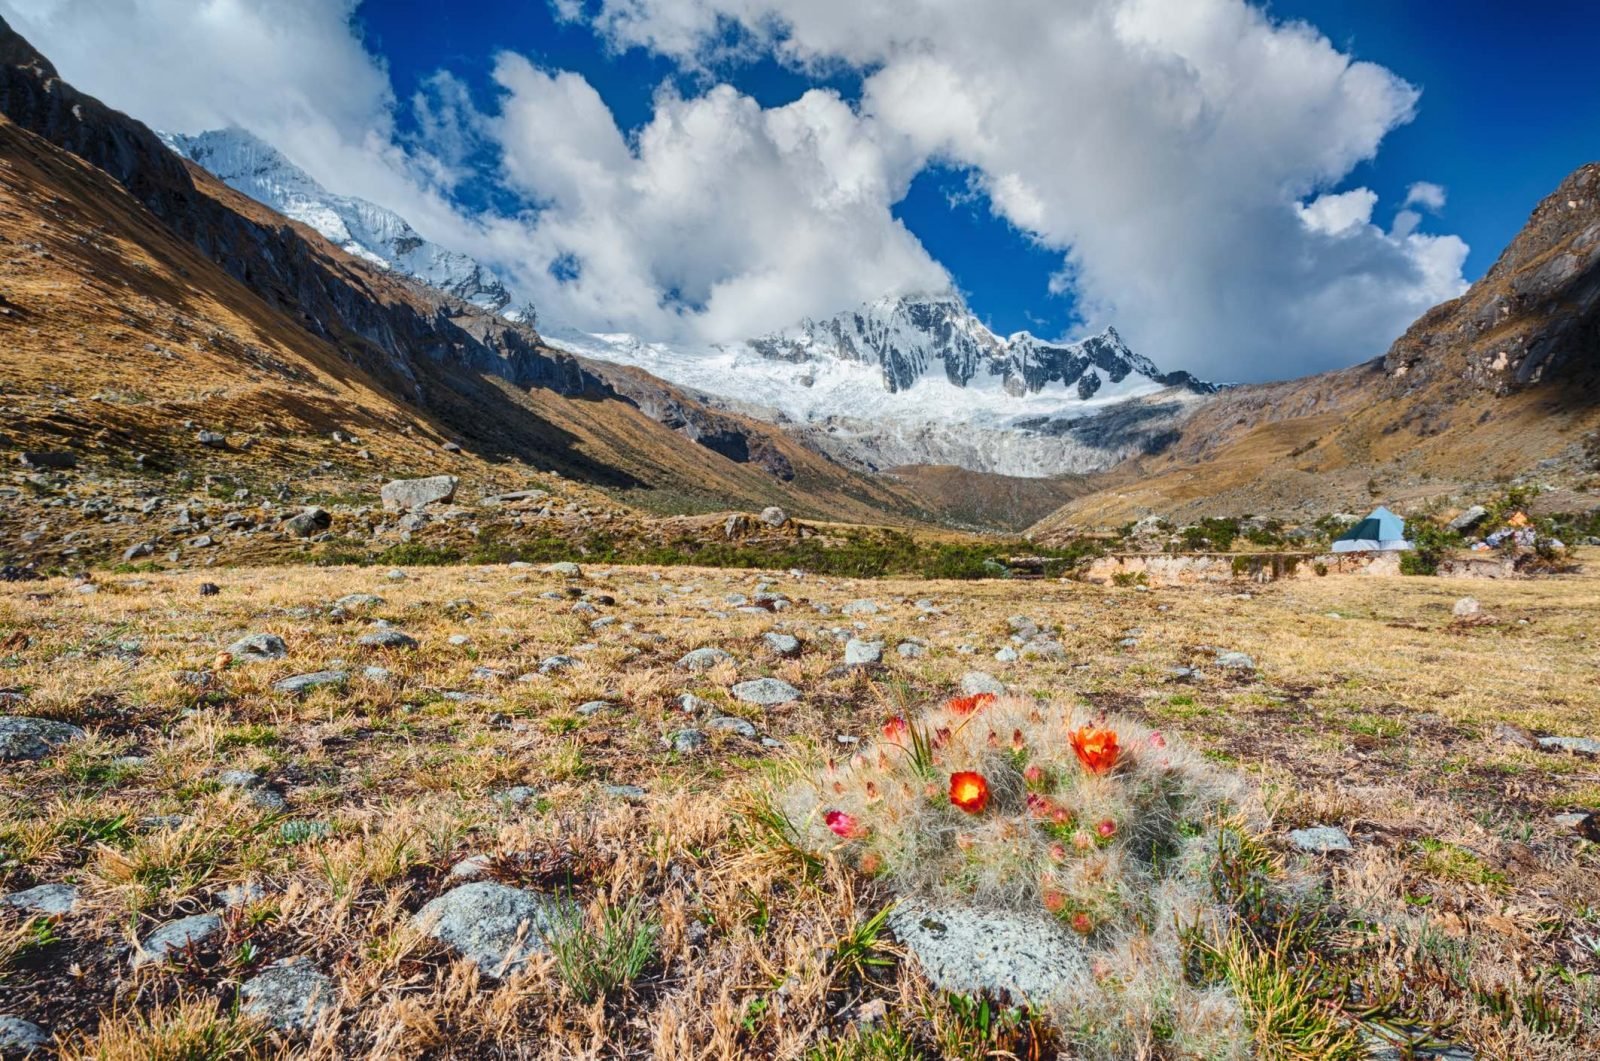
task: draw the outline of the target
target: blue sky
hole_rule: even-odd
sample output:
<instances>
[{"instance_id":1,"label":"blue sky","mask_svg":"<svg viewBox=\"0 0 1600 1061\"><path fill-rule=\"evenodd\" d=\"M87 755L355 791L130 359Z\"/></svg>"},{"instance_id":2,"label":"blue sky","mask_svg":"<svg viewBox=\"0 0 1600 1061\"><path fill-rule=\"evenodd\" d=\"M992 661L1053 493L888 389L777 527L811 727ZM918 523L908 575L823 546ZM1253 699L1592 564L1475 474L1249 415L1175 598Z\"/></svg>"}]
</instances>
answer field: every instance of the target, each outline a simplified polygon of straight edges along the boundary
<instances>
[{"instance_id":1,"label":"blue sky","mask_svg":"<svg viewBox=\"0 0 1600 1061\"><path fill-rule=\"evenodd\" d=\"M1486 0L1433 5L1365 0L1071 0L897 0L895 5L854 0L309 0L0 0L0 12L45 50L68 78L159 128L187 132L236 124L270 141L329 188L395 208L428 237L483 259L553 322L693 343L743 337L884 296L954 284L995 331L1072 337L1110 324L1160 364L1222 379L1257 380L1339 367L1377 356L1420 313L1479 276L1563 175L1600 154L1600 80L1590 75L1597 17L1587 4L1549 0L1534 13Z\"/></svg>"}]
</instances>

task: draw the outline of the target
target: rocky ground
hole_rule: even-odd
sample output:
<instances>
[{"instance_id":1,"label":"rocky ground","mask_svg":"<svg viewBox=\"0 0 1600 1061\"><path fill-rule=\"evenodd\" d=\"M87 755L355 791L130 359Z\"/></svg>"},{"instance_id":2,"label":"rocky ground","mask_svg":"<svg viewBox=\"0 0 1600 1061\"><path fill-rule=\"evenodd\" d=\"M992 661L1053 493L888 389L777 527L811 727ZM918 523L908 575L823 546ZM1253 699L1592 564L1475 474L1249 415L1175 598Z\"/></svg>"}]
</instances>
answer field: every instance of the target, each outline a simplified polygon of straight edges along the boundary
<instances>
[{"instance_id":1,"label":"rocky ground","mask_svg":"<svg viewBox=\"0 0 1600 1061\"><path fill-rule=\"evenodd\" d=\"M1541 1058L1588 1057L1600 1044L1600 826L1600 698L1595 691L1600 575L1473 585L1478 607L1456 611L1461 586L1430 579L1333 578L1252 589L1099 587L1063 582L852 581L788 572L515 564L477 567L223 568L0 583L0 1051L77 1057L394 1056L908 1057L1091 1054L1109 1032L980 1007L975 992L1017 986L1031 935L1007 919L933 933L874 918L894 896L862 866L781 841L754 795L777 779L810 776L873 742L885 718L962 693L1009 692L1158 728L1244 781L1269 813L1255 832L1264 870L1320 895L1314 982L1296 982L1318 1016L1358 1035L1364 1053ZM1345 1056L1272 1017L1261 980L1231 976L1247 1025L1234 1049L1269 1056ZM1119 1032L1145 1056L1180 1056L1148 1013ZM977 981L948 974L967 965L950 944L985 949Z\"/></svg>"}]
</instances>

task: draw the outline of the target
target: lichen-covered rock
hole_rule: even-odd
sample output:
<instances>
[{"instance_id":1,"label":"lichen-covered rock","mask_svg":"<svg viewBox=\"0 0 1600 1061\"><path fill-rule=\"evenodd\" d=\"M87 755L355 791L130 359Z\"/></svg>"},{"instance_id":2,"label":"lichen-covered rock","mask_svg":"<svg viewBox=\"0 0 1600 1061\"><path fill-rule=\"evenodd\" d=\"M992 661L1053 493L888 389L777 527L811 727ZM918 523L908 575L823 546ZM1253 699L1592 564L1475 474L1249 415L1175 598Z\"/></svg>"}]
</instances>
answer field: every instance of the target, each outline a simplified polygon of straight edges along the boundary
<instances>
[{"instance_id":1,"label":"lichen-covered rock","mask_svg":"<svg viewBox=\"0 0 1600 1061\"><path fill-rule=\"evenodd\" d=\"M281 660L287 657L287 646L281 637L270 633L259 633L249 635L234 642L226 649L236 662L261 662Z\"/></svg>"},{"instance_id":2,"label":"lichen-covered rock","mask_svg":"<svg viewBox=\"0 0 1600 1061\"><path fill-rule=\"evenodd\" d=\"M391 481L383 486L380 491L383 507L389 511L413 511L433 503L449 501L454 497L459 481L454 475L439 475L422 478Z\"/></svg>"},{"instance_id":3,"label":"lichen-covered rock","mask_svg":"<svg viewBox=\"0 0 1600 1061\"><path fill-rule=\"evenodd\" d=\"M304 1033L315 1027L323 1017L337 1009L336 984L305 959L293 959L270 967L240 986L241 1011L287 1033Z\"/></svg>"},{"instance_id":4,"label":"lichen-covered rock","mask_svg":"<svg viewBox=\"0 0 1600 1061\"><path fill-rule=\"evenodd\" d=\"M0 896L0 904L27 913L53 917L69 914L78 902L78 890L71 885L52 883Z\"/></svg>"},{"instance_id":5,"label":"lichen-covered rock","mask_svg":"<svg viewBox=\"0 0 1600 1061\"><path fill-rule=\"evenodd\" d=\"M159 927L141 940L133 955L132 964L136 968L165 961L172 953L185 949L192 944L202 944L221 930L221 920L217 915L207 913L194 915L173 921Z\"/></svg>"},{"instance_id":6,"label":"lichen-covered rock","mask_svg":"<svg viewBox=\"0 0 1600 1061\"><path fill-rule=\"evenodd\" d=\"M413 927L440 941L475 963L484 974L499 977L521 969L531 955L547 950L546 938L554 931L559 920L571 914L571 908L553 897L492 882L477 881L459 886L427 903L412 919Z\"/></svg>"},{"instance_id":7,"label":"lichen-covered rock","mask_svg":"<svg viewBox=\"0 0 1600 1061\"><path fill-rule=\"evenodd\" d=\"M800 691L788 683L776 678L762 678L737 684L731 688L732 695L740 701L761 706L774 706L790 702L800 697Z\"/></svg>"},{"instance_id":8,"label":"lichen-covered rock","mask_svg":"<svg viewBox=\"0 0 1600 1061\"><path fill-rule=\"evenodd\" d=\"M723 662L731 662L734 658L727 652L719 648L711 647L704 647L690 651L678 660L677 665L680 669L692 671L701 671L708 670Z\"/></svg>"},{"instance_id":9,"label":"lichen-covered rock","mask_svg":"<svg viewBox=\"0 0 1600 1061\"><path fill-rule=\"evenodd\" d=\"M1058 924L1045 916L911 903L897 908L888 918L896 937L917 960L930 982L938 989L963 993L1003 992L1016 1001L1044 1005L1060 1002L1084 987L1089 979L1089 965L1085 949Z\"/></svg>"},{"instance_id":10,"label":"lichen-covered rock","mask_svg":"<svg viewBox=\"0 0 1600 1061\"><path fill-rule=\"evenodd\" d=\"M84 736L84 731L76 726L54 720L36 718L25 716L0 716L0 762L43 759L58 747Z\"/></svg>"}]
</instances>

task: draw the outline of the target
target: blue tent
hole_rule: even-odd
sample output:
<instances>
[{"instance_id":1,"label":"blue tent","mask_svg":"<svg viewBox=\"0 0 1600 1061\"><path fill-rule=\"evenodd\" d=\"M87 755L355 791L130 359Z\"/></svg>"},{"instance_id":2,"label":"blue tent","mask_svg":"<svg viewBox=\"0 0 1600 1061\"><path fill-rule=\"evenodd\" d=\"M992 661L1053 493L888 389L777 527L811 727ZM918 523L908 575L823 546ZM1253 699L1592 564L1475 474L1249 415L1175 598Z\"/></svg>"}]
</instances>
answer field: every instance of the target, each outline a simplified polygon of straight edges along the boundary
<instances>
[{"instance_id":1,"label":"blue tent","mask_svg":"<svg viewBox=\"0 0 1600 1061\"><path fill-rule=\"evenodd\" d=\"M1335 553L1376 551L1409 550L1414 547L1405 537L1405 522L1381 505L1364 519L1333 542L1332 549Z\"/></svg>"}]
</instances>

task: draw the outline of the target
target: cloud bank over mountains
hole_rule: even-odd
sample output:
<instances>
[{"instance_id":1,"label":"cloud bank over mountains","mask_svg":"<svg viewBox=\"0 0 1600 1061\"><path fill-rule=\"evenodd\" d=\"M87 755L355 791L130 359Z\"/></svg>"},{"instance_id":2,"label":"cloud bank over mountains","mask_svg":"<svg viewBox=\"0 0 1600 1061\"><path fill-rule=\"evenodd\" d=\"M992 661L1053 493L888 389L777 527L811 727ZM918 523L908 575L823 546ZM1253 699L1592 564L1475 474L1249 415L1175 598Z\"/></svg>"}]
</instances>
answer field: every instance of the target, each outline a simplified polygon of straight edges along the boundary
<instances>
[{"instance_id":1,"label":"cloud bank over mountains","mask_svg":"<svg viewBox=\"0 0 1600 1061\"><path fill-rule=\"evenodd\" d=\"M918 173L933 165L962 170L993 213L1060 262L1039 284L1072 299L1085 331L1113 323L1136 350L1211 378L1254 379L1311 372L1375 356L1422 310L1463 290L1464 242L1420 231L1425 216L1445 209L1446 190L1417 173L1404 202L1383 204L1372 190L1345 182L1418 107L1419 92L1391 71L1344 55L1311 25L1275 21L1243 0L1018 0L988 5L955 0L558 0L558 16L589 25L609 48L643 48L693 74L694 93L661 85L649 122L624 131L590 82L506 50L494 58L492 105L480 111L456 75L441 71L414 100L396 99L383 60L357 35L353 4L309 0L0 0L0 13L56 60L65 77L154 126L186 133L235 123L271 142L330 189L391 206L427 237L490 263L548 319L596 330L714 341L748 336L884 296L941 289L950 275L893 212ZM860 99L817 87L783 106L765 107L726 81L745 60L769 56L806 74L857 73ZM496 187L495 208L468 209L458 188L485 175ZM404 107L420 132L399 134Z\"/></svg>"}]
</instances>

